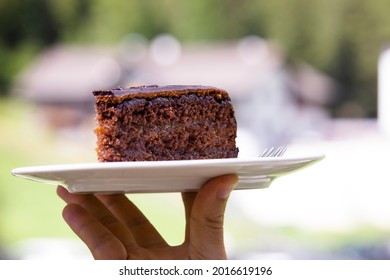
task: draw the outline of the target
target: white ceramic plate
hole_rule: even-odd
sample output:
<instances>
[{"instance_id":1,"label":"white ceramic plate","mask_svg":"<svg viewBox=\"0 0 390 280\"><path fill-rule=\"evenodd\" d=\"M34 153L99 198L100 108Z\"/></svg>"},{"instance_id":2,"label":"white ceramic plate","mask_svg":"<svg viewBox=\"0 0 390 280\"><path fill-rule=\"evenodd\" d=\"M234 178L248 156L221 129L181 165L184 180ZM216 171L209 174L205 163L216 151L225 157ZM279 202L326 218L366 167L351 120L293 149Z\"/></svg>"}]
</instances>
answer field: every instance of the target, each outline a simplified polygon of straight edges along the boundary
<instances>
[{"instance_id":1,"label":"white ceramic plate","mask_svg":"<svg viewBox=\"0 0 390 280\"><path fill-rule=\"evenodd\" d=\"M70 192L79 193L139 193L162 192L176 192L197 191L208 179L225 174L237 174L240 179L235 189L255 189L268 187L275 178L306 167L324 158L323 154L318 156L288 158L284 157L279 158L227 159L193 160L167 161L127 162L93 163L24 167L12 169L12 174L18 177L49 184L66 186Z\"/></svg>"}]
</instances>

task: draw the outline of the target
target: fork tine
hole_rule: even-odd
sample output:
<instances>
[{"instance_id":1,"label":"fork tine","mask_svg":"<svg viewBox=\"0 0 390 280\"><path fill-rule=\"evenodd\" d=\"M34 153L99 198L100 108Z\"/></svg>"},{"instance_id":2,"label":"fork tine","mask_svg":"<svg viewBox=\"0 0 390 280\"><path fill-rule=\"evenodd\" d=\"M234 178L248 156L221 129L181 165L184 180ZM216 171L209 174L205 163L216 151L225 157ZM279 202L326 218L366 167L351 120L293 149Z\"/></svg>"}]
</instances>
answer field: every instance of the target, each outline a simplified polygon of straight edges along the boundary
<instances>
[{"instance_id":1,"label":"fork tine","mask_svg":"<svg viewBox=\"0 0 390 280\"><path fill-rule=\"evenodd\" d=\"M275 152L273 156L278 157L282 156L285 152L287 148L286 146L280 146Z\"/></svg>"},{"instance_id":2,"label":"fork tine","mask_svg":"<svg viewBox=\"0 0 390 280\"><path fill-rule=\"evenodd\" d=\"M273 147L265 149L261 155L259 156L262 157L269 157L275 148Z\"/></svg>"},{"instance_id":3,"label":"fork tine","mask_svg":"<svg viewBox=\"0 0 390 280\"><path fill-rule=\"evenodd\" d=\"M271 147L264 150L260 157L279 157L283 155L287 149L287 147L285 146L280 146L278 147Z\"/></svg>"},{"instance_id":4,"label":"fork tine","mask_svg":"<svg viewBox=\"0 0 390 280\"><path fill-rule=\"evenodd\" d=\"M275 147L277 148L274 147L272 151L268 154L268 157L276 157L279 152L280 147Z\"/></svg>"}]
</instances>

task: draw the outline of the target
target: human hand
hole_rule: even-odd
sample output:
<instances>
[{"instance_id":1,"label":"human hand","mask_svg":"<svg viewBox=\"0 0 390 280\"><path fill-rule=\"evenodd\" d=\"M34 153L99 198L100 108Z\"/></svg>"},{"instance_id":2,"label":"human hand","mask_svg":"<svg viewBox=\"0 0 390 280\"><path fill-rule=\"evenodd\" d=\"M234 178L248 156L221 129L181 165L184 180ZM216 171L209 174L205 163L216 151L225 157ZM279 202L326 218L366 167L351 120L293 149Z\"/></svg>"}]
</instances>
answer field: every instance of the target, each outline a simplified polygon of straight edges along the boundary
<instances>
[{"instance_id":1,"label":"human hand","mask_svg":"<svg viewBox=\"0 0 390 280\"><path fill-rule=\"evenodd\" d=\"M185 238L183 244L176 246L170 246L138 208L123 194L104 195L100 194L74 194L70 193L60 185L57 189L57 193L67 204L63 210L63 217L70 227L87 246L95 259L184 259L227 259L223 235L224 212L230 193L236 185L238 179L236 175L224 175L210 180L196 193L182 193L186 219Z\"/></svg>"}]
</instances>

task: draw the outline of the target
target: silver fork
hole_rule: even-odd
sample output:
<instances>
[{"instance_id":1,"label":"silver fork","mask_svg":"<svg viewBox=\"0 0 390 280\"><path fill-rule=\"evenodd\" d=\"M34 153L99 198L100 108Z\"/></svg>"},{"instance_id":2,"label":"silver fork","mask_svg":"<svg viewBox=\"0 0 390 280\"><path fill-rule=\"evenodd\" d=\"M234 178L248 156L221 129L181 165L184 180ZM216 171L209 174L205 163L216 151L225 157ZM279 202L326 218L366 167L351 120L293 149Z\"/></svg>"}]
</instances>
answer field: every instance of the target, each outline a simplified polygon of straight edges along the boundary
<instances>
[{"instance_id":1,"label":"silver fork","mask_svg":"<svg viewBox=\"0 0 390 280\"><path fill-rule=\"evenodd\" d=\"M272 147L265 149L261 155L258 157L280 157L286 152L287 148L286 146L280 146L278 147Z\"/></svg>"}]
</instances>

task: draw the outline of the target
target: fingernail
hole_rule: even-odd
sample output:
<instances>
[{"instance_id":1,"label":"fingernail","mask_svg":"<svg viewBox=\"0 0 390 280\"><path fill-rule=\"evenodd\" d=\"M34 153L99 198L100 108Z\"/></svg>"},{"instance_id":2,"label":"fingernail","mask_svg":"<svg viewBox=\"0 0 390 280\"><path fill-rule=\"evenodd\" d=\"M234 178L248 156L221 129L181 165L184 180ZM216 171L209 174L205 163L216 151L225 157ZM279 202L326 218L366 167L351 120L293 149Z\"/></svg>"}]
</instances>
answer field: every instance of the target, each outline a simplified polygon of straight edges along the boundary
<instances>
[{"instance_id":1,"label":"fingernail","mask_svg":"<svg viewBox=\"0 0 390 280\"><path fill-rule=\"evenodd\" d=\"M227 199L232 191L235 187L238 181L238 177L233 175L231 176L226 177L226 182L224 182L224 185L220 187L216 195L218 199Z\"/></svg>"}]
</instances>

